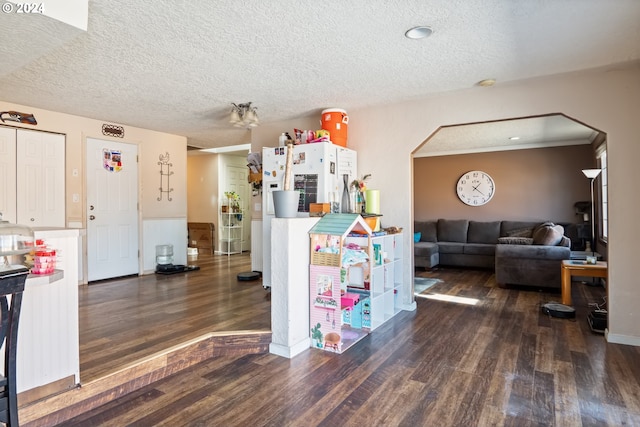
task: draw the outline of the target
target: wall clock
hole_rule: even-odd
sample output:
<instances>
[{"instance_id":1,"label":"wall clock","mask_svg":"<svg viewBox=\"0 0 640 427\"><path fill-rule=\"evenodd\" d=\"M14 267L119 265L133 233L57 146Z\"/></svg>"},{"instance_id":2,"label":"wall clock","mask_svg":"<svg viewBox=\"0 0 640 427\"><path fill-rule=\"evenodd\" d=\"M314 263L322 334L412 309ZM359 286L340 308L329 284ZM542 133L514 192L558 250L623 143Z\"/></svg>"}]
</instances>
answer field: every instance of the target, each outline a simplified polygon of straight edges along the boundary
<instances>
[{"instance_id":1,"label":"wall clock","mask_svg":"<svg viewBox=\"0 0 640 427\"><path fill-rule=\"evenodd\" d=\"M482 171L469 171L461 176L457 183L456 189L459 199L464 203L470 206L480 206L485 204L491 200L495 192L495 184L492 178L486 173Z\"/></svg>"}]
</instances>

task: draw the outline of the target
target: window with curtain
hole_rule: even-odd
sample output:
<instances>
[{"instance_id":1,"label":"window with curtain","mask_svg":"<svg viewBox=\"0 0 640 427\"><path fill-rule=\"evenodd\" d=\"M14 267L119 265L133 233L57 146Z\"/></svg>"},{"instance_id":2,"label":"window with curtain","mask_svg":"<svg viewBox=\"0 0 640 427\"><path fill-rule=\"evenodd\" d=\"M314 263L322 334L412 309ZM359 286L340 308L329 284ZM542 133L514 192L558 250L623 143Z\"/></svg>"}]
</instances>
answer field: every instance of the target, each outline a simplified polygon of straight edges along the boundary
<instances>
[{"instance_id":1,"label":"window with curtain","mask_svg":"<svg viewBox=\"0 0 640 427\"><path fill-rule=\"evenodd\" d=\"M599 203L600 216L599 227L599 238L606 242L608 238L608 177L607 154L606 144L602 144L596 151L596 155L598 163L598 167L601 169L600 180Z\"/></svg>"}]
</instances>

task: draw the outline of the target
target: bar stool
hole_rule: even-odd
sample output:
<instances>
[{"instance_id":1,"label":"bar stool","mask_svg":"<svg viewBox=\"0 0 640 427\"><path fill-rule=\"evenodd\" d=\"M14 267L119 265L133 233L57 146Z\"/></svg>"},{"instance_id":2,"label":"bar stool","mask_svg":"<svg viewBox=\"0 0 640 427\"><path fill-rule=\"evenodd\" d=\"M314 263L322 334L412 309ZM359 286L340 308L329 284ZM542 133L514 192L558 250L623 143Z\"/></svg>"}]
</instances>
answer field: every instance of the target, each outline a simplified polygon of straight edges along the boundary
<instances>
[{"instance_id":1,"label":"bar stool","mask_svg":"<svg viewBox=\"0 0 640 427\"><path fill-rule=\"evenodd\" d=\"M0 314L1 318L0 329L0 345L4 344L4 375L0 375L0 422L4 422L9 427L19 427L17 400L16 379L16 360L18 329L22 298L28 269L22 268L0 273ZM11 296L10 303L7 296Z\"/></svg>"}]
</instances>

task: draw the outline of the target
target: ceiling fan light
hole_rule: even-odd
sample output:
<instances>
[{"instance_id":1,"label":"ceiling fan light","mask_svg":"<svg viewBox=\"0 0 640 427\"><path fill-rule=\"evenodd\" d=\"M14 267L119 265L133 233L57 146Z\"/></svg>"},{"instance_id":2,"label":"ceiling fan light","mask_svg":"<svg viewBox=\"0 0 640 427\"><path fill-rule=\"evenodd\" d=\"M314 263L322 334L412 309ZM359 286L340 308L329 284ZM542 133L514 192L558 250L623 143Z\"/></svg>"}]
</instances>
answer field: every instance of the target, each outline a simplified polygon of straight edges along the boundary
<instances>
[{"instance_id":1,"label":"ceiling fan light","mask_svg":"<svg viewBox=\"0 0 640 427\"><path fill-rule=\"evenodd\" d=\"M246 103L242 103L238 104L232 103L233 108L230 114L230 118L229 122L235 127L254 127L258 126L259 122L256 110L258 110L255 107L251 108L251 102Z\"/></svg>"},{"instance_id":2,"label":"ceiling fan light","mask_svg":"<svg viewBox=\"0 0 640 427\"><path fill-rule=\"evenodd\" d=\"M230 123L235 125L236 124L241 122L242 121L240 117L240 115L237 109L236 110L235 106L231 113L230 118Z\"/></svg>"}]
</instances>

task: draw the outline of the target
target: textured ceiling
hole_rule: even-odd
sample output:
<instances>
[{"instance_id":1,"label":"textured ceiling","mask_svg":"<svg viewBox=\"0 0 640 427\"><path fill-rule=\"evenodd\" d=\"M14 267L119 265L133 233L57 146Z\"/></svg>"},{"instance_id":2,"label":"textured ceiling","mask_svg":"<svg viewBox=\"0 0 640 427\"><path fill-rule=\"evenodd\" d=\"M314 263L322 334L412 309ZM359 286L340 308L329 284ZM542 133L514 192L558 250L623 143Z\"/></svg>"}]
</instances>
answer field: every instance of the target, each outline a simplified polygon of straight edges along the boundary
<instances>
[{"instance_id":1,"label":"textured ceiling","mask_svg":"<svg viewBox=\"0 0 640 427\"><path fill-rule=\"evenodd\" d=\"M190 146L215 147L249 142L249 132L228 125L229 104L251 101L257 106L261 122L274 122L318 113L322 108L337 107L351 109L421 98L431 94L471 87L484 78L496 78L498 83L640 60L640 1L636 0L376 0L360 1L326 0L321 2L282 0L270 2L143 0L89 0L88 32L79 32L42 16L0 14L0 34L4 39L0 72L0 100L187 136ZM408 40L403 35L409 27L421 24L431 25L435 33L426 40Z\"/></svg>"}]
</instances>

